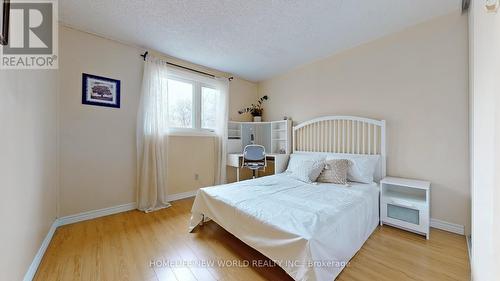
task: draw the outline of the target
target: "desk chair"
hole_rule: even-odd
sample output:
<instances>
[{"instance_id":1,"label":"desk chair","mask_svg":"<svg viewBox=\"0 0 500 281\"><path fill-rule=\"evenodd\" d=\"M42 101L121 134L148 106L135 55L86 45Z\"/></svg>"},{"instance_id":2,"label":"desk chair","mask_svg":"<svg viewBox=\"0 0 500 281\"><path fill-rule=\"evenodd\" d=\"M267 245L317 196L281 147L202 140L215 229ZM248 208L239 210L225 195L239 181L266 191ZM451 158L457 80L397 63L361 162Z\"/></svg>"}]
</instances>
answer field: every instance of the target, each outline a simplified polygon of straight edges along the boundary
<instances>
[{"instance_id":1,"label":"desk chair","mask_svg":"<svg viewBox=\"0 0 500 281\"><path fill-rule=\"evenodd\" d=\"M242 167L248 168L248 169L252 170L253 174L253 179L257 178L256 177L256 171L267 166L265 147L261 145L252 145L254 144L245 146L243 153L243 158Z\"/></svg>"}]
</instances>

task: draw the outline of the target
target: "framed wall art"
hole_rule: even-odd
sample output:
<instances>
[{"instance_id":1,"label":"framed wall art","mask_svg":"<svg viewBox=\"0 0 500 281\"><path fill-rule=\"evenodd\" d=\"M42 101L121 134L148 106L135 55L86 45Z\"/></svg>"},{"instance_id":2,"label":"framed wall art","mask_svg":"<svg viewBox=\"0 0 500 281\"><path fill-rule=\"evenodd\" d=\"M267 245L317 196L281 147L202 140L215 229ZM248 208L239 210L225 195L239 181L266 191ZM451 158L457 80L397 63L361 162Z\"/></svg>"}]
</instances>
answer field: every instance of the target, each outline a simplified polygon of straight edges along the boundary
<instances>
[{"instance_id":1,"label":"framed wall art","mask_svg":"<svg viewBox=\"0 0 500 281\"><path fill-rule=\"evenodd\" d=\"M120 108L120 81L114 79L83 73L82 78L82 104L101 106L109 107Z\"/></svg>"}]
</instances>

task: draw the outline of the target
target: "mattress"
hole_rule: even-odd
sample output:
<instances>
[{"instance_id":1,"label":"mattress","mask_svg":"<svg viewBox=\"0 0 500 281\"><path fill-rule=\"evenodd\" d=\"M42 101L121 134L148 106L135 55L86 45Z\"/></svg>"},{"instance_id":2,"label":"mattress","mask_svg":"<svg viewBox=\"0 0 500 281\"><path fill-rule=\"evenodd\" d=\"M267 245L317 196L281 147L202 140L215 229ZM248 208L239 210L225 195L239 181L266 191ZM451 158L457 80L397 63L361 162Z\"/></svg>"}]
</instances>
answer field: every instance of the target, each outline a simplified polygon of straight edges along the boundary
<instances>
[{"instance_id":1,"label":"mattress","mask_svg":"<svg viewBox=\"0 0 500 281\"><path fill-rule=\"evenodd\" d=\"M333 280L342 270L369 237L379 223L379 187L375 184L360 184L352 183L348 186L322 183L306 183L295 179L285 174L271 176L213 187L201 188L198 192L193 205L190 226L190 232L200 223L203 217L211 219L242 241L260 252L278 264L295 280Z\"/></svg>"}]
</instances>

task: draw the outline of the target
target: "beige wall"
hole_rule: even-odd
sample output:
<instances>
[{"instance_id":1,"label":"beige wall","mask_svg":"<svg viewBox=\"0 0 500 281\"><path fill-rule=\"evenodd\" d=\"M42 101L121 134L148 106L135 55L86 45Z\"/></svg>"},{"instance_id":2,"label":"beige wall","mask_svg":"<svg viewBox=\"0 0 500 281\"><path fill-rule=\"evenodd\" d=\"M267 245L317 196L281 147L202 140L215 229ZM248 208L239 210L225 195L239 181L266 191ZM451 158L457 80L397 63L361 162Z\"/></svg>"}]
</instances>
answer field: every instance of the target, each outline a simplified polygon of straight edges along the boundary
<instances>
[{"instance_id":1,"label":"beige wall","mask_svg":"<svg viewBox=\"0 0 500 281\"><path fill-rule=\"evenodd\" d=\"M27 71L12 71L0 70L0 128L1 132L0 145L0 174L2 195L0 199L0 220L2 224L0 232L0 280L22 280L57 214L57 82L57 72L49 70Z\"/></svg>"},{"instance_id":2,"label":"beige wall","mask_svg":"<svg viewBox=\"0 0 500 281\"><path fill-rule=\"evenodd\" d=\"M258 91L258 84L254 83L243 80L237 80L231 83L231 96L229 110L229 119L233 121L251 121L251 114L245 114L241 115L237 111L256 102Z\"/></svg>"},{"instance_id":3,"label":"beige wall","mask_svg":"<svg viewBox=\"0 0 500 281\"><path fill-rule=\"evenodd\" d=\"M143 69L140 49L69 28L60 26L60 67L61 71L60 96L60 157L61 161L60 216L62 216L134 202L136 198L135 126ZM211 137L185 137L175 136L170 138L169 172L169 195L196 190L199 186L208 186L214 184L215 142ZM81 87L82 72L121 80L121 109L116 109L84 105L81 104ZM235 114L237 110L255 97L257 92L257 84L236 78L230 83L230 118L243 118ZM207 69L168 57L170 61L203 70ZM209 70L218 75L226 74ZM195 181L195 174L199 174L199 179Z\"/></svg>"},{"instance_id":4,"label":"beige wall","mask_svg":"<svg viewBox=\"0 0 500 281\"><path fill-rule=\"evenodd\" d=\"M60 31L60 82L55 71L0 71L1 98L0 117L1 129L5 137L0 140L1 153L0 172L4 189L0 207L4 227L0 233L1 250L0 271L5 280L18 280L22 278L58 212L62 216L128 203L135 201L135 126L142 72L140 49L61 26ZM465 17L454 14L446 16L300 68L257 85L239 78L231 82L230 119L246 121L250 116L237 114L238 109L254 101L259 94L269 94L271 98L266 107L265 119L274 120L286 115L300 121L323 115L346 114L388 120L389 174L426 179L433 181L432 217L469 226L469 200L467 150L467 25ZM169 194L182 193L213 184L214 178L215 141L209 137L172 136L170 140L169 177ZM119 79L122 83L122 107L117 109L81 105L81 72ZM497 34L499 30L490 30L478 36L477 65L488 62L487 52L491 43L499 44L498 38L487 40L488 32ZM488 189L479 203L491 203L497 194ZM497 73L495 66L484 66L477 73ZM493 21L484 19L476 26L497 24L498 15ZM495 243L477 245L477 255ZM492 99L478 99L482 106L492 105ZM170 57L175 62L204 70L208 70ZM490 210L483 208L475 215L480 217ZM475 122L488 119L493 115L482 115ZM488 88L478 88L477 92L491 93ZM481 231L494 231L477 227L478 238Z\"/></svg>"},{"instance_id":5,"label":"beige wall","mask_svg":"<svg viewBox=\"0 0 500 281\"><path fill-rule=\"evenodd\" d=\"M260 94L267 94L271 97L265 109L265 118L269 120L280 119L285 115L299 122L325 115L352 115L387 120L388 175L430 180L432 184L431 217L464 226L469 230L470 210L468 155L468 57L467 18L457 12L411 28L314 63L299 68L261 83L259 87Z\"/></svg>"},{"instance_id":6,"label":"beige wall","mask_svg":"<svg viewBox=\"0 0 500 281\"><path fill-rule=\"evenodd\" d=\"M169 194L176 194L194 190L201 187L214 185L215 157L216 143L214 137L194 137L172 136L169 139L168 170ZM195 181L195 174L199 174L199 179Z\"/></svg>"},{"instance_id":7,"label":"beige wall","mask_svg":"<svg viewBox=\"0 0 500 281\"><path fill-rule=\"evenodd\" d=\"M498 83L500 70L500 15L496 13L487 13L484 7L484 1L472 1L470 14L471 18L471 65L472 125L472 184L472 272L473 280L497 280L500 276L500 187L500 138L500 87Z\"/></svg>"}]
</instances>

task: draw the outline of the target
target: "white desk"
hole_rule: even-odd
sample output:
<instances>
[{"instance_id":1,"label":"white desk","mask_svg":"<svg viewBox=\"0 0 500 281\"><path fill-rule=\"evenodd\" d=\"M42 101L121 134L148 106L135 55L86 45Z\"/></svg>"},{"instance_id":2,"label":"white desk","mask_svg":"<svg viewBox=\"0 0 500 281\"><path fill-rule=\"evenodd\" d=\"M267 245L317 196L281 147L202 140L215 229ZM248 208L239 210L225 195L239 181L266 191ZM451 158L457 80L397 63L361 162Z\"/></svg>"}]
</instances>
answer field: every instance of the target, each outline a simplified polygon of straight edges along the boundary
<instances>
[{"instance_id":1,"label":"white desk","mask_svg":"<svg viewBox=\"0 0 500 281\"><path fill-rule=\"evenodd\" d=\"M289 155L287 154L266 154L267 161L273 163L274 167L274 173L277 174L281 173L285 171L288 163ZM235 167L236 171L237 181L241 180L240 179L240 170L242 163L243 157L243 153L231 153L227 155L227 166Z\"/></svg>"},{"instance_id":2,"label":"white desk","mask_svg":"<svg viewBox=\"0 0 500 281\"><path fill-rule=\"evenodd\" d=\"M263 122L236 122L232 121L228 122L228 130L227 149L228 153L241 153L246 145L253 144L258 144L264 146L266 153L273 154L290 154L292 150L292 134L292 120L279 120L281 121Z\"/></svg>"}]
</instances>

